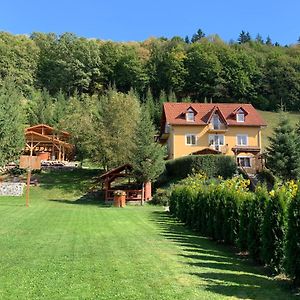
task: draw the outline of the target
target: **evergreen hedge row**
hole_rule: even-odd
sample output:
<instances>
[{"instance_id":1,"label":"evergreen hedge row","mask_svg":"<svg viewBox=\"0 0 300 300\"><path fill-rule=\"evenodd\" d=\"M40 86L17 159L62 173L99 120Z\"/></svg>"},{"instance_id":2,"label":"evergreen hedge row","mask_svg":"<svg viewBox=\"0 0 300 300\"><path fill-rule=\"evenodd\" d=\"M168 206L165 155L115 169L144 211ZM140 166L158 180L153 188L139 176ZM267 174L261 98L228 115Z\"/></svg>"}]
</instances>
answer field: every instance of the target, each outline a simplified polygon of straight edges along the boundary
<instances>
[{"instance_id":1,"label":"evergreen hedge row","mask_svg":"<svg viewBox=\"0 0 300 300\"><path fill-rule=\"evenodd\" d=\"M262 186L253 193L246 190L247 181L242 179L211 181L200 179L196 176L189 178L182 183L173 187L169 200L170 213L199 233L215 240L239 247L240 251L248 251L250 256L258 262L269 267L276 273L284 271L293 278L295 282L300 283L300 191L297 184L290 182L274 190L270 193Z\"/></svg>"},{"instance_id":2,"label":"evergreen hedge row","mask_svg":"<svg viewBox=\"0 0 300 300\"><path fill-rule=\"evenodd\" d=\"M232 177L235 172L237 168L236 164L234 160L231 156L219 155L191 155L167 161L166 166L167 175L170 177L180 178L184 178L191 174L200 172L204 173L209 177L216 177L221 176L224 178L228 178Z\"/></svg>"}]
</instances>

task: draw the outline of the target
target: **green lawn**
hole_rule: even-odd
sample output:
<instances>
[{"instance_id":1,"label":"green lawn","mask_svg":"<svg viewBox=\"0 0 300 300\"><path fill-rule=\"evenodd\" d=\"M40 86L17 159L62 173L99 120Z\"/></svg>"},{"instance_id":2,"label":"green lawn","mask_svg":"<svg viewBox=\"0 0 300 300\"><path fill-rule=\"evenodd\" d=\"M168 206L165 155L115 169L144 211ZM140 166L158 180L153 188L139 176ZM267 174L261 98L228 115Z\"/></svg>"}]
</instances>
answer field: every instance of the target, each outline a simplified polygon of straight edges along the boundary
<instances>
[{"instance_id":1,"label":"green lawn","mask_svg":"<svg viewBox=\"0 0 300 300\"><path fill-rule=\"evenodd\" d=\"M265 148L269 143L268 139L272 134L274 129L277 125L279 120L279 113L275 112L265 111L259 111L259 112L267 124L267 127L263 129L262 134L262 139L263 147ZM300 121L300 113L292 112L288 112L288 116L293 126L298 122Z\"/></svg>"},{"instance_id":2,"label":"green lawn","mask_svg":"<svg viewBox=\"0 0 300 300\"><path fill-rule=\"evenodd\" d=\"M265 276L261 268L254 266L246 260L239 258L226 248L196 235L172 219L159 207L128 207L121 209L103 206L88 197L82 197L90 182L91 171L68 173L59 173L55 176L47 174L41 177L42 186L31 189L31 206L26 209L24 197L14 198L4 197L0 198L0 299L148 299L183 299L187 300L200 299L292 299L292 295L288 290L287 283Z\"/></svg>"}]
</instances>

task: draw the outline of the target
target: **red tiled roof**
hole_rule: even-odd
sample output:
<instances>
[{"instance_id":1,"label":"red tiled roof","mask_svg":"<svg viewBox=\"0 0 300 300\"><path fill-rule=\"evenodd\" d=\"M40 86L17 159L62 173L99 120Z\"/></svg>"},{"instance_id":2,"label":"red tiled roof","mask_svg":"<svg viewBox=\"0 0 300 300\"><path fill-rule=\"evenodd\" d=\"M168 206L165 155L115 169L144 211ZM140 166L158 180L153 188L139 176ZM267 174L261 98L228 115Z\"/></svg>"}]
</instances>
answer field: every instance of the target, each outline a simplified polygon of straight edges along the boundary
<instances>
[{"instance_id":1,"label":"red tiled roof","mask_svg":"<svg viewBox=\"0 0 300 300\"><path fill-rule=\"evenodd\" d=\"M206 125L212 113L217 109L218 109L226 121L228 126L266 126L265 122L255 108L251 104L229 103L180 103L166 102L163 107L164 113L163 119L168 123L172 125ZM190 122L186 121L185 114L186 110L190 107L194 109L197 114L195 114L195 122ZM235 114L236 110L242 108L248 114L245 114L245 122L237 122Z\"/></svg>"}]
</instances>

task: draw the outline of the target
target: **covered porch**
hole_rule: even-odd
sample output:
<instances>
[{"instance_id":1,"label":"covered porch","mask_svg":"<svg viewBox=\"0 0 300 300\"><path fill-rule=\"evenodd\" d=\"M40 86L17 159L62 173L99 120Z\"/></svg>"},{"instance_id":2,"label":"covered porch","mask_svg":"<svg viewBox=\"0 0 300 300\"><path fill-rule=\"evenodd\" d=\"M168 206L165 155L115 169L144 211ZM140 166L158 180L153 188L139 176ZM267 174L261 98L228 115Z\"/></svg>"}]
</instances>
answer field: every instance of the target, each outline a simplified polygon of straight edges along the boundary
<instances>
[{"instance_id":1,"label":"covered porch","mask_svg":"<svg viewBox=\"0 0 300 300\"><path fill-rule=\"evenodd\" d=\"M100 178L102 181L102 189L105 194L105 201L108 202L113 201L114 195L115 190L121 190L125 191L126 195L126 201L128 202L147 201L152 199L151 186L151 181L144 184L137 184L134 179L132 173L132 166L129 164L125 164L111 170L100 176Z\"/></svg>"},{"instance_id":2,"label":"covered porch","mask_svg":"<svg viewBox=\"0 0 300 300\"><path fill-rule=\"evenodd\" d=\"M263 156L261 153L261 149L259 147L241 146L236 146L238 147L233 147L232 150L234 153L237 165L242 168L245 172L251 174L255 174L263 169L264 165Z\"/></svg>"}]
</instances>

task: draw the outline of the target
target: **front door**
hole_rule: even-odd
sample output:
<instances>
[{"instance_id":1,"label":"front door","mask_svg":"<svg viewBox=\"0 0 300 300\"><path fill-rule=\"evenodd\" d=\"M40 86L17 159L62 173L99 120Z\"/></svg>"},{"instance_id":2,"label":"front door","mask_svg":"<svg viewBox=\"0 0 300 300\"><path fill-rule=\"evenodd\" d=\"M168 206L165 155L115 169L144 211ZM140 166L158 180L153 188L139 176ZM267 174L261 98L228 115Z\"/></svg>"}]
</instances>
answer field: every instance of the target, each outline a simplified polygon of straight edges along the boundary
<instances>
[{"instance_id":1,"label":"front door","mask_svg":"<svg viewBox=\"0 0 300 300\"><path fill-rule=\"evenodd\" d=\"M221 146L225 145L224 144L224 135L214 134L216 135L209 135L209 143L210 145L214 150L221 151Z\"/></svg>"}]
</instances>

